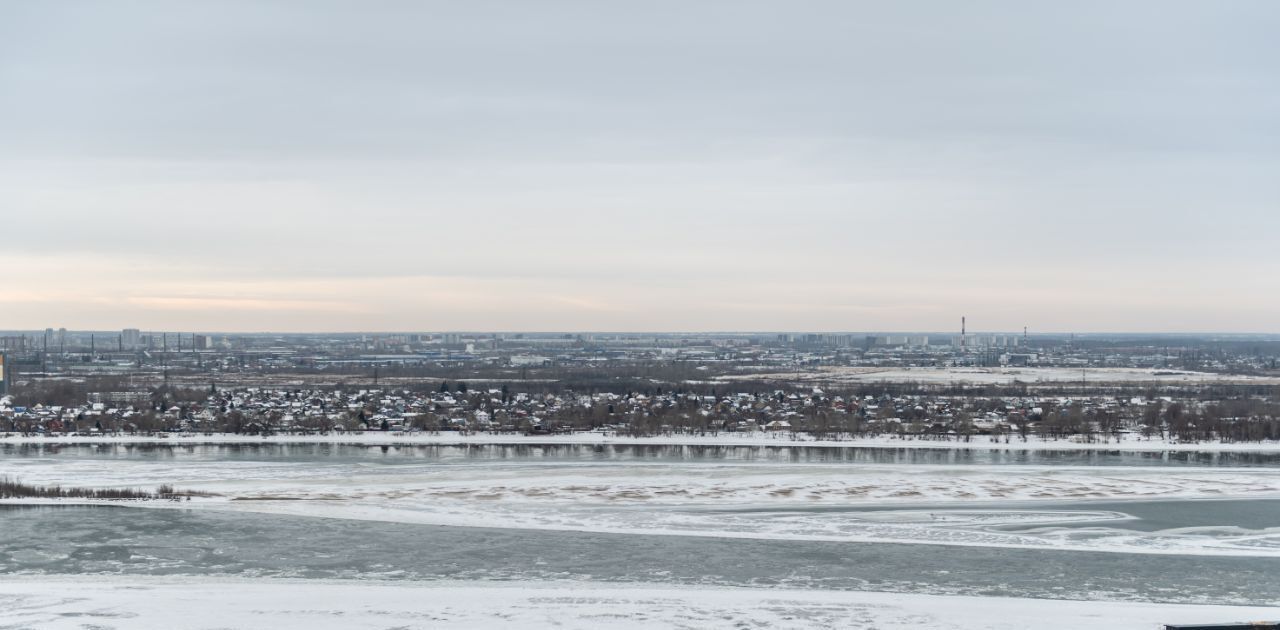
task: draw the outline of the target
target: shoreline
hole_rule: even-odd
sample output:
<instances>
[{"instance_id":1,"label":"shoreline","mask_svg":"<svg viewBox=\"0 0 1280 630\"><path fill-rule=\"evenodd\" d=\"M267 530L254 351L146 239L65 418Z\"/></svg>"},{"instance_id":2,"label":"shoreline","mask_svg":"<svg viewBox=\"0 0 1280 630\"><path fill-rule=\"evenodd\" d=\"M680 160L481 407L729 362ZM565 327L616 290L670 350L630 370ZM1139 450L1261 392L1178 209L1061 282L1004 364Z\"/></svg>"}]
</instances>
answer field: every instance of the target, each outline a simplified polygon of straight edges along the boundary
<instances>
[{"instance_id":1,"label":"shoreline","mask_svg":"<svg viewBox=\"0 0 1280 630\"><path fill-rule=\"evenodd\" d=\"M1025 451L1098 451L1208 453L1280 453L1280 441L1269 442L1225 443L1219 442L1179 443L1156 439L1129 439L1105 442L1089 442L1066 439L1052 440L1033 437L1024 442L1019 439L997 442L979 438L968 442L877 437L834 439L817 439L769 433L632 437L601 433L580 433L553 435L495 434L483 433L413 433L368 431L359 433L321 435L173 434L169 438L150 435L91 435L49 436L0 433L0 447L7 445L141 445L152 446L173 445L261 445L440 446L671 446L698 447L851 448Z\"/></svg>"}]
</instances>

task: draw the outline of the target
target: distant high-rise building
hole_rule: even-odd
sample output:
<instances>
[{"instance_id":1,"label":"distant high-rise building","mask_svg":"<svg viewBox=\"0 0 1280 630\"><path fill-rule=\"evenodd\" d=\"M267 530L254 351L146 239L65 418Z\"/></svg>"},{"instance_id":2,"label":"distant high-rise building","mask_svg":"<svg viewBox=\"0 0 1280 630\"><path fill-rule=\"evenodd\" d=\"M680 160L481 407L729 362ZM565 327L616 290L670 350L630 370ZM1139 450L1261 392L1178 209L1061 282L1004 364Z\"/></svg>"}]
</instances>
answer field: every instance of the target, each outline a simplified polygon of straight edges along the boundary
<instances>
[{"instance_id":1,"label":"distant high-rise building","mask_svg":"<svg viewBox=\"0 0 1280 630\"><path fill-rule=\"evenodd\" d=\"M141 344L141 333L139 329L123 329L121 335L121 344L124 349L131 350L139 348Z\"/></svg>"}]
</instances>

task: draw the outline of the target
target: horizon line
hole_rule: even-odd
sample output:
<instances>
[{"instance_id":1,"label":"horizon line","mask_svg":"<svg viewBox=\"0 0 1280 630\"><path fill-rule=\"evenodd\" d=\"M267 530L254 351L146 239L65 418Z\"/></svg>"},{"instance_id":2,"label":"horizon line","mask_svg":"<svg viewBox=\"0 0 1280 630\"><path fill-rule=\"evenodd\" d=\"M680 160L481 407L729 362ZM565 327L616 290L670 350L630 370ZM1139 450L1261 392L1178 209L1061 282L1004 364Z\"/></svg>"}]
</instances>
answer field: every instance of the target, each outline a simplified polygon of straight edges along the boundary
<instances>
[{"instance_id":1,"label":"horizon line","mask_svg":"<svg viewBox=\"0 0 1280 630\"><path fill-rule=\"evenodd\" d=\"M133 328L141 333L178 334L256 335L355 335L359 334L394 335L421 334L522 334L545 335L581 334L604 335L761 335L794 334L843 335L860 334L904 334L960 336L958 331L897 329L839 330L773 329L769 330L585 330L451 329L389 330L226 330ZM969 331L964 335L991 334L1038 336L1081 335L1174 335L1183 336L1206 335L1260 336L1280 336L1280 332L1203 330L1177 331L1105 330L1025 331L992 329ZM69 333L118 333L131 328L64 328ZM42 334L49 330L59 331L64 329L47 327L30 329L2 329L1 334Z\"/></svg>"}]
</instances>

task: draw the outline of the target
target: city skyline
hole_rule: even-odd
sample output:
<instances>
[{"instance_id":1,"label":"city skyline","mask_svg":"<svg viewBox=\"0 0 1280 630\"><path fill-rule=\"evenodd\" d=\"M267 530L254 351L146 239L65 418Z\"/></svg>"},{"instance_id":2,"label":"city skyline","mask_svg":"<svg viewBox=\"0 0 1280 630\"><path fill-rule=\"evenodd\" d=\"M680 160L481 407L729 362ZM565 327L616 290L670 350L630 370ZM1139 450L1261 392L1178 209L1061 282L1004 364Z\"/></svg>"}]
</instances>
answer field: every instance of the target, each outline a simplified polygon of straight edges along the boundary
<instances>
[{"instance_id":1,"label":"city skyline","mask_svg":"<svg viewBox=\"0 0 1280 630\"><path fill-rule=\"evenodd\" d=\"M81 336L93 334L127 337L131 332L139 336L168 335L171 339L179 335L204 335L251 336L274 335L298 336L315 335L379 335L386 336L409 335L498 335L563 336L567 335L632 336L644 335L677 336L703 335L718 336L776 335L780 334L834 336L861 335L938 335L958 338L963 335L958 330L926 329L805 330L801 329L721 330L594 330L446 329L356 330L313 330L305 331L185 329L172 327L160 328L128 328L124 329L94 328L47 328L41 329L12 329L0 330L2 335L24 335L31 339L36 339L45 334L72 334ZM1193 337L1212 336L1235 337L1280 337L1280 333L1211 331L1157 332L1146 330L1085 331L1055 330L1039 331L983 328L967 330L967 336L990 335L1066 338L1075 335L1091 337Z\"/></svg>"}]
</instances>

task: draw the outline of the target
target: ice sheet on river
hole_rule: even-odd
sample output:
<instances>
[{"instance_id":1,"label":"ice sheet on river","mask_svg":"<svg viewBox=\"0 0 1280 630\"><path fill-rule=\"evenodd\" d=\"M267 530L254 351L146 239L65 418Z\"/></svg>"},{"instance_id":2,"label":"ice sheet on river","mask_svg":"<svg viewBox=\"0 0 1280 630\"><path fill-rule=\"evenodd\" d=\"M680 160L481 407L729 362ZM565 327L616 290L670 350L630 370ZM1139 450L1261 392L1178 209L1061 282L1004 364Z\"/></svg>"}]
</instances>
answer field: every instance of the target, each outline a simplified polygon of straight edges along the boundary
<instances>
[{"instance_id":1,"label":"ice sheet on river","mask_svg":"<svg viewBox=\"0 0 1280 630\"><path fill-rule=\"evenodd\" d=\"M1131 518L1123 509L1091 509L1089 500L1252 497L1280 497L1280 471L1274 469L1052 466L945 466L680 462L674 463L490 460L470 465L440 465L429 460L382 463L371 461L127 460L28 458L0 462L0 474L12 474L30 483L90 486L155 486L163 483L215 493L218 497L180 504L184 507L443 525L799 540L868 541L1154 553L1280 556L1280 522L1247 529L1224 523L1201 527L1140 531L1122 526ZM1071 509L1037 509L1036 502L1071 503ZM857 510L870 505L899 505L896 511Z\"/></svg>"}]
</instances>

